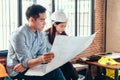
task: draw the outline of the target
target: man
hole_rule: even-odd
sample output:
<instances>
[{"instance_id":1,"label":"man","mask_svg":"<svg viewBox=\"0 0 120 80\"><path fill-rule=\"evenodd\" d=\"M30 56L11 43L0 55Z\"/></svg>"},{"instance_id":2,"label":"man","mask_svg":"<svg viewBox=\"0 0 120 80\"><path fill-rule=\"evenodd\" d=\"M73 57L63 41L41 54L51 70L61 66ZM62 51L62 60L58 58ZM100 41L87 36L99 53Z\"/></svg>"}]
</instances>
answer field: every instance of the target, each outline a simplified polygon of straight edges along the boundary
<instances>
[{"instance_id":1,"label":"man","mask_svg":"<svg viewBox=\"0 0 120 80\"><path fill-rule=\"evenodd\" d=\"M50 52L46 53L46 42L44 34L41 32L43 29L46 23L45 21L46 17L46 10L43 6L39 5L37 5L33 4L32 6L28 7L27 12L26 10L26 15L28 22L28 24L26 24L20 27L15 31L12 33L9 42L10 46L9 47L7 59L7 69L9 74L13 79L17 79L22 80L22 79L29 80L65 80L65 79L60 69L59 68L43 76L25 76L24 74L27 70L27 69L35 66L40 64L44 62L47 63L51 62L51 61L54 57L54 53Z\"/></svg>"}]
</instances>

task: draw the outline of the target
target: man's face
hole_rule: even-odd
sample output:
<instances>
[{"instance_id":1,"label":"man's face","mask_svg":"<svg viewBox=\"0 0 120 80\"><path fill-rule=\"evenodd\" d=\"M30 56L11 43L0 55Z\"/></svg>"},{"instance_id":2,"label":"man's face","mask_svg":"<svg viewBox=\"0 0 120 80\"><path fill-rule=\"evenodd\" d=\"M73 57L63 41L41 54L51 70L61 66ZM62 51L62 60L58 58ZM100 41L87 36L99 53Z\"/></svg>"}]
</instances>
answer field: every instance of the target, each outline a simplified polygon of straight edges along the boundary
<instances>
[{"instance_id":1,"label":"man's face","mask_svg":"<svg viewBox=\"0 0 120 80\"><path fill-rule=\"evenodd\" d=\"M46 18L46 13L40 13L39 16L41 17L36 18L35 22L34 20L35 29L38 30L42 31L43 29L46 24L45 20Z\"/></svg>"}]
</instances>

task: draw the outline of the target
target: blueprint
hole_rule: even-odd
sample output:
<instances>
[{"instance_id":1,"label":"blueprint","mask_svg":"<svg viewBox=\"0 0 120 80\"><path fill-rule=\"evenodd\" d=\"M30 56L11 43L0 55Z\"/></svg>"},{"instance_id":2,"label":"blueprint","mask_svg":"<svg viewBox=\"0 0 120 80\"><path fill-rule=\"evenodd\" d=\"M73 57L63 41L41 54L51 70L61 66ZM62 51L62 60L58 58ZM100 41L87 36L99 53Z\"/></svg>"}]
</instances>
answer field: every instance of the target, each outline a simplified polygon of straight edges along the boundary
<instances>
[{"instance_id":1,"label":"blueprint","mask_svg":"<svg viewBox=\"0 0 120 80\"><path fill-rule=\"evenodd\" d=\"M38 76L42 76L48 73L61 66L75 57L87 48L89 47L89 46L92 42L93 41L96 34L95 32L93 35L85 37L80 37L68 36L60 35L56 36L56 37L53 44L51 51L52 52L55 54L55 57L50 63L46 64L41 64L37 66L31 68L27 71L25 75Z\"/></svg>"}]
</instances>

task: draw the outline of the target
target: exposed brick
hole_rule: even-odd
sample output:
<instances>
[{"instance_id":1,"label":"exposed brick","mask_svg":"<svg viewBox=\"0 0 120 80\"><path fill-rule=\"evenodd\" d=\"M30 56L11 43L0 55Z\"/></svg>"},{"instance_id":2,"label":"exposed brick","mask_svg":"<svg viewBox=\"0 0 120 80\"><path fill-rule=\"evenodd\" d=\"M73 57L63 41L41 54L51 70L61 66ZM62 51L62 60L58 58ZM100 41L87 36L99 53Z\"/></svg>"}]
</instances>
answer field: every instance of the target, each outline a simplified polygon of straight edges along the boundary
<instances>
[{"instance_id":1,"label":"exposed brick","mask_svg":"<svg viewBox=\"0 0 120 80\"><path fill-rule=\"evenodd\" d=\"M85 50L74 59L79 59L81 57L92 56L90 55L102 53L104 52L104 45L103 47L104 43L104 40L103 42L104 38L103 39L104 35L104 32L103 34L104 30L103 27L104 27L105 13L105 4L104 6L105 2L104 4L105 0L95 0L95 10L94 8L95 12L94 10L95 14L95 25L94 23L95 27L94 25L95 32L99 31L96 36L93 42L90 46L88 46L90 47Z\"/></svg>"}]
</instances>

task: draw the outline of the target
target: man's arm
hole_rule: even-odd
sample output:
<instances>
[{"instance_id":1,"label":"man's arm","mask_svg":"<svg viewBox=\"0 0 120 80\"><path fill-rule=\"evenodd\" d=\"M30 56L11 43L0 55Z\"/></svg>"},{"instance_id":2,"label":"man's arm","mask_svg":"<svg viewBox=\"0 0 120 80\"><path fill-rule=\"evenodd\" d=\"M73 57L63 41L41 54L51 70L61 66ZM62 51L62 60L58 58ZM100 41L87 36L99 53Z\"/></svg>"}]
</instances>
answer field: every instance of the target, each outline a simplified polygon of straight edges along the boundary
<instances>
[{"instance_id":1,"label":"man's arm","mask_svg":"<svg viewBox=\"0 0 120 80\"><path fill-rule=\"evenodd\" d=\"M29 68L33 67L40 64L44 62L44 63L48 63L51 62L54 57L54 54L51 52L44 54L43 55L39 57L34 59L30 59L28 62L28 64L27 64ZM16 65L15 65L13 70L17 72L22 72L26 70L26 68L20 63Z\"/></svg>"},{"instance_id":2,"label":"man's arm","mask_svg":"<svg viewBox=\"0 0 120 80\"><path fill-rule=\"evenodd\" d=\"M42 63L47 63L51 62L54 57L54 53L50 52L46 53L39 57L34 59L30 59L28 62L28 67L32 67Z\"/></svg>"}]
</instances>

